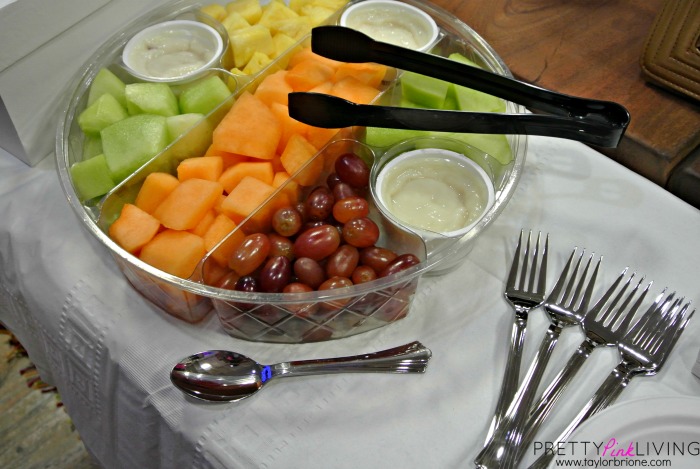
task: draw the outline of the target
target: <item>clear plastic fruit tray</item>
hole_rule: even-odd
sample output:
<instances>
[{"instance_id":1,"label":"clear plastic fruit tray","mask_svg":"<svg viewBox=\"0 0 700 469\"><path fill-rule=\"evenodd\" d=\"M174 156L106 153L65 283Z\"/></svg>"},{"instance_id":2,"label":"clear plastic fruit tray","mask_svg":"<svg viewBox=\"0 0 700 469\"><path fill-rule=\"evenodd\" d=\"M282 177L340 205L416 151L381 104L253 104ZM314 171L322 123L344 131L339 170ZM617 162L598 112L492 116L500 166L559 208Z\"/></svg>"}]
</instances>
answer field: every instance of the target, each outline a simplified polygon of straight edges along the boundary
<instances>
[{"instance_id":1,"label":"clear plastic fruit tray","mask_svg":"<svg viewBox=\"0 0 700 469\"><path fill-rule=\"evenodd\" d=\"M59 177L68 201L85 228L107 248L130 283L146 298L173 316L194 324L215 310L225 331L234 337L255 341L283 343L299 343L342 338L385 326L406 316L423 275L439 275L449 271L463 261L478 238L501 212L513 194L523 167L527 143L526 136L506 136L513 158L506 166L490 155L461 141L443 137L424 137L409 139L387 148L376 148L363 143L364 128L342 129L313 159L324 168L317 182L322 183L332 170L335 158L348 151L358 154L371 165L371 183L376 181L378 169L396 154L415 148L433 146L450 149L466 155L484 168L495 185L495 202L468 233L458 238L426 240L384 216L376 206L376 194L370 183L370 217L381 227L381 236L376 244L399 253L413 253L421 262L405 270L370 282L339 289L298 293L270 293L248 292L213 286L212 277L220 271L215 256L229 238L258 231L257 216L271 208L285 189L284 184L216 247L208 252L189 278L180 278L157 269L124 250L108 236L108 229L126 203L132 203L146 176L156 170L175 174L179 162L201 146L202 134L208 132L221 120L241 93L254 90L263 77L284 67L287 57L282 56L258 73L249 77L233 76L227 71L232 64L223 63L208 73L218 74L233 83L231 95L200 122L99 200L81 202L71 179L70 166L82 158L84 137L77 123L77 117L86 106L89 86L100 68L108 67L128 83L136 81L120 67L121 52L129 38L151 24L173 19L193 19L207 23L219 31L228 47L226 31L216 20L199 12L200 3L180 1L155 10L110 39L94 54L76 77L57 131L56 157ZM509 70L493 49L468 26L445 11L427 2L406 0L410 4L422 9L434 18L440 29L440 37L430 52L444 56L457 52L489 70L510 77ZM395 80L385 83L378 102L398 105ZM507 102L508 112L524 112L520 106ZM288 50L289 55L308 42L307 38ZM327 20L327 24L336 24L342 10ZM287 184L297 182L302 169Z\"/></svg>"}]
</instances>

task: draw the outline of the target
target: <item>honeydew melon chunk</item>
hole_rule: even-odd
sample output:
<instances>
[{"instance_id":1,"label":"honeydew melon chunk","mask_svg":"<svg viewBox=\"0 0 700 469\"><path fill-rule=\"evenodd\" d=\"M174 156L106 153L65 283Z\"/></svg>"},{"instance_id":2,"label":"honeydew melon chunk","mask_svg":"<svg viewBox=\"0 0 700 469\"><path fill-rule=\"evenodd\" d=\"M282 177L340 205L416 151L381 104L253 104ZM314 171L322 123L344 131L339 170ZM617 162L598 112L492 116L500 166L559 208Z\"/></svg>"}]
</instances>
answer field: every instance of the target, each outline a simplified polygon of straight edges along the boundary
<instances>
[{"instance_id":1,"label":"honeydew melon chunk","mask_svg":"<svg viewBox=\"0 0 700 469\"><path fill-rule=\"evenodd\" d=\"M79 198L83 202L105 194L115 187L115 183L110 176L110 172L103 153L93 157L73 164L70 168L71 178Z\"/></svg>"},{"instance_id":2,"label":"honeydew melon chunk","mask_svg":"<svg viewBox=\"0 0 700 469\"><path fill-rule=\"evenodd\" d=\"M179 114L178 100L169 86L164 83L134 83L126 85L125 93L127 104L127 110L130 115L147 114L160 115L166 117Z\"/></svg>"},{"instance_id":3,"label":"honeydew melon chunk","mask_svg":"<svg viewBox=\"0 0 700 469\"><path fill-rule=\"evenodd\" d=\"M194 127L195 127L198 122L204 118L204 114L194 113L189 113L185 114L181 114L174 116L166 117L166 123L169 137L169 141L173 141Z\"/></svg>"},{"instance_id":4,"label":"honeydew melon chunk","mask_svg":"<svg viewBox=\"0 0 700 469\"><path fill-rule=\"evenodd\" d=\"M101 137L98 135L94 136L90 135L86 135L83 142L82 151L82 160L86 160L93 157L103 153Z\"/></svg>"},{"instance_id":5,"label":"honeydew melon chunk","mask_svg":"<svg viewBox=\"0 0 700 469\"><path fill-rule=\"evenodd\" d=\"M453 96L457 105L457 109L463 111L486 112L502 113L506 111L506 104L504 100L495 96L465 87L458 85L453 85L451 96ZM462 55L458 53L452 53L448 58L452 60L466 64L475 67L480 68L477 64Z\"/></svg>"},{"instance_id":6,"label":"honeydew melon chunk","mask_svg":"<svg viewBox=\"0 0 700 469\"><path fill-rule=\"evenodd\" d=\"M231 91L221 78L216 75L212 75L197 82L180 93L179 102L180 113L187 114L195 113L205 115L214 109L231 95Z\"/></svg>"},{"instance_id":7,"label":"honeydew melon chunk","mask_svg":"<svg viewBox=\"0 0 700 469\"><path fill-rule=\"evenodd\" d=\"M402 129L381 128L375 127L368 127L366 130L365 143L371 146L381 148L388 147L408 139L416 137L427 136L431 132L425 131Z\"/></svg>"},{"instance_id":8,"label":"honeydew melon chunk","mask_svg":"<svg viewBox=\"0 0 700 469\"><path fill-rule=\"evenodd\" d=\"M107 93L102 95L92 104L82 111L78 117L78 124L82 131L87 135L99 135L100 131L106 127L129 116L126 111L115 97Z\"/></svg>"},{"instance_id":9,"label":"honeydew melon chunk","mask_svg":"<svg viewBox=\"0 0 700 469\"><path fill-rule=\"evenodd\" d=\"M442 109L451 84L445 81L408 71L405 71L400 77L402 94L405 99L415 103L420 106L435 109Z\"/></svg>"},{"instance_id":10,"label":"honeydew melon chunk","mask_svg":"<svg viewBox=\"0 0 700 469\"><path fill-rule=\"evenodd\" d=\"M483 134L461 133L456 133L452 134L447 134L446 136L459 140L472 146L490 155L497 160L500 164L505 165L509 164L513 160L511 148L505 135L499 134Z\"/></svg>"},{"instance_id":11,"label":"honeydew melon chunk","mask_svg":"<svg viewBox=\"0 0 700 469\"><path fill-rule=\"evenodd\" d=\"M98 98L104 94L111 94L126 109L125 87L126 87L125 83L107 68L101 68L93 79L88 92L88 106L95 102Z\"/></svg>"},{"instance_id":12,"label":"honeydew melon chunk","mask_svg":"<svg viewBox=\"0 0 700 469\"><path fill-rule=\"evenodd\" d=\"M118 183L127 177L142 165L165 148L169 142L166 118L158 115L142 114L131 116L104 129L101 133L104 154L109 171L113 180Z\"/></svg>"}]
</instances>

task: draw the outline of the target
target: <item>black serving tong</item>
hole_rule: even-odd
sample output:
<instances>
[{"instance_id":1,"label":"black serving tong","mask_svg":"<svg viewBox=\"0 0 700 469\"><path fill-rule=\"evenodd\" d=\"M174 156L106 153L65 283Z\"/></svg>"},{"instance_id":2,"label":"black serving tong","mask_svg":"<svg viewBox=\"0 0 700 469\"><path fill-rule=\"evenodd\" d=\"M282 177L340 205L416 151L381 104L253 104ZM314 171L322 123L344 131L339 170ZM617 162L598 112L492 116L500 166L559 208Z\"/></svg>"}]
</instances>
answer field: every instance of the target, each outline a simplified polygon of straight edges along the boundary
<instances>
[{"instance_id":1,"label":"black serving tong","mask_svg":"<svg viewBox=\"0 0 700 469\"><path fill-rule=\"evenodd\" d=\"M289 93L289 114L292 118L316 127L333 128L360 126L451 132L497 134L526 134L565 138L597 146L614 148L618 145L629 123L630 117L626 108L614 102L587 99L561 94L445 58L377 41L358 31L340 26L320 26L312 30L311 46L313 52L331 59L353 63L374 62L418 73L484 92L528 107L534 114L508 114L420 109L358 104L336 97L319 93L297 92Z\"/></svg>"}]
</instances>

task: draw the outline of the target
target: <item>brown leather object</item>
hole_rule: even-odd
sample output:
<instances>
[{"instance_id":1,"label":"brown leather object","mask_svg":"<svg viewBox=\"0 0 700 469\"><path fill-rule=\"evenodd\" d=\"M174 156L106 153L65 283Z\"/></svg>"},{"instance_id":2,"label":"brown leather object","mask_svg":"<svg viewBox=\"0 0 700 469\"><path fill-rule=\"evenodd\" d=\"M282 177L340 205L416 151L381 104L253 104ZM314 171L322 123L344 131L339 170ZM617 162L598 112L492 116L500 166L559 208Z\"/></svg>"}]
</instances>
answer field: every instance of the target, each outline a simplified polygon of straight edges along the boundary
<instances>
[{"instance_id":1,"label":"brown leather object","mask_svg":"<svg viewBox=\"0 0 700 469\"><path fill-rule=\"evenodd\" d=\"M700 21L700 0L666 0L662 9L656 18L646 43L641 60L641 66L645 79L655 84L700 100Z\"/></svg>"}]
</instances>

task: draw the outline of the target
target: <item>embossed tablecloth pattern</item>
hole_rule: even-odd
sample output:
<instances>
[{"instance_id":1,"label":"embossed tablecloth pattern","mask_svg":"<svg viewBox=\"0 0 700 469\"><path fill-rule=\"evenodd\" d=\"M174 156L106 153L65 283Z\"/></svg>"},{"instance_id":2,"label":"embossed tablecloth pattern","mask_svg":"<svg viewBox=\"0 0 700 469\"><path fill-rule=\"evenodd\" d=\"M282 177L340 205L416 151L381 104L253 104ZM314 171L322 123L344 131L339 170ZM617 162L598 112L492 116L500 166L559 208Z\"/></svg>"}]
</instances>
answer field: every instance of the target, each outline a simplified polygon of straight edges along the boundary
<instances>
[{"instance_id":1,"label":"embossed tablecloth pattern","mask_svg":"<svg viewBox=\"0 0 700 469\"><path fill-rule=\"evenodd\" d=\"M250 343L225 336L213 314L195 326L178 321L148 303L131 289L104 248L83 229L65 201L51 158L32 169L0 151L0 320L18 335L45 380L56 385L75 424L90 451L108 468L293 468L466 467L483 440L499 388L512 312L500 295L517 234L522 227L551 233L550 285L574 245L605 256L597 294L627 265L654 281L653 294L667 286L697 302L700 298L700 212L583 145L554 139L532 138L524 174L511 204L479 240L463 265L447 276L423 279L408 317L392 326L339 341L291 346ZM252 398L236 404L202 404L187 399L169 383L168 371L180 357L205 349L223 348L240 351L264 362L363 353L419 339L435 354L425 375L344 375L308 377L276 383ZM690 373L700 348L700 320L694 320L666 369L656 378L638 379L621 399L660 395L700 395L700 381ZM597 351L569 395L572 400L541 433L539 441L552 440L617 360L613 349ZM539 311L531 319L526 358L531 358L548 322ZM551 363L560 364L581 339L578 330L565 331Z\"/></svg>"}]
</instances>

